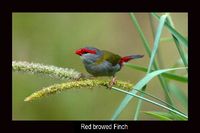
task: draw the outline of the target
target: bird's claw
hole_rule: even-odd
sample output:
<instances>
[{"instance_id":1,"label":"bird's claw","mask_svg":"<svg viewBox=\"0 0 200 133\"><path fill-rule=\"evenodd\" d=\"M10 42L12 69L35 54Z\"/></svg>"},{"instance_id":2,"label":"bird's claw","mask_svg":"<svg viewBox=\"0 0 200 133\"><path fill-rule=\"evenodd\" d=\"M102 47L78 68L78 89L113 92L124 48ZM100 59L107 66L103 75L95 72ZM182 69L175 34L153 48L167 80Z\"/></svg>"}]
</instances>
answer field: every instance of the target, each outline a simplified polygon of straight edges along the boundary
<instances>
[{"instance_id":1,"label":"bird's claw","mask_svg":"<svg viewBox=\"0 0 200 133\"><path fill-rule=\"evenodd\" d=\"M115 85L117 83L116 78L117 77L113 77L111 81L109 83L108 87L111 91L113 85Z\"/></svg>"}]
</instances>

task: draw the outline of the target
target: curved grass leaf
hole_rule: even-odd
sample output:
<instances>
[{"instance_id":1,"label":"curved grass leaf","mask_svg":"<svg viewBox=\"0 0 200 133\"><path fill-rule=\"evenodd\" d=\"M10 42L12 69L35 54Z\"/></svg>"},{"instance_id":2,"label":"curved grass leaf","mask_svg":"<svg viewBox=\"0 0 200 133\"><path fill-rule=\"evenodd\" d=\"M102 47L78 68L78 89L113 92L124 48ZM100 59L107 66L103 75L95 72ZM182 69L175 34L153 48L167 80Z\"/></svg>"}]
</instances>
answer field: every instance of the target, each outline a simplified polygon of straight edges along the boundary
<instances>
[{"instance_id":1,"label":"curved grass leaf","mask_svg":"<svg viewBox=\"0 0 200 133\"><path fill-rule=\"evenodd\" d=\"M186 69L185 67L181 67L179 68L164 69L155 71L148 74L135 85L132 90L131 93L136 94L137 92L137 91L133 89L141 90L150 80L154 78L154 77L166 72L180 69ZM119 106L116 110L113 116L112 115L112 120L113 120L117 119L120 114L124 109L133 97L134 96L127 95L126 96L122 101Z\"/></svg>"},{"instance_id":2,"label":"curved grass leaf","mask_svg":"<svg viewBox=\"0 0 200 133\"><path fill-rule=\"evenodd\" d=\"M161 35L164 25L165 22L167 18L167 15L162 15L164 16L161 16L158 28L156 33L155 40L153 46L154 46L152 52L149 65L148 68L147 74L148 73L151 71L151 68L153 64L154 59L158 49L159 43L159 42Z\"/></svg>"},{"instance_id":3,"label":"curved grass leaf","mask_svg":"<svg viewBox=\"0 0 200 133\"><path fill-rule=\"evenodd\" d=\"M112 87L112 89L117 91L125 93L131 96L135 96L137 98L142 99L142 100L153 104L157 106L165 109L177 114L177 115L181 115L180 116L185 118L186 120L188 118L185 114L181 112L176 109L173 109L166 106L157 102L151 100L143 97L129 92L115 87Z\"/></svg>"},{"instance_id":4,"label":"curved grass leaf","mask_svg":"<svg viewBox=\"0 0 200 133\"><path fill-rule=\"evenodd\" d=\"M160 42L173 42L174 41L173 38L169 37L165 37L167 38L160 38Z\"/></svg>"},{"instance_id":5,"label":"curved grass leaf","mask_svg":"<svg viewBox=\"0 0 200 133\"><path fill-rule=\"evenodd\" d=\"M154 118L156 118L160 120L174 120L170 117L172 117L170 113L164 112L148 111L145 111L144 114L146 114Z\"/></svg>"},{"instance_id":6,"label":"curved grass leaf","mask_svg":"<svg viewBox=\"0 0 200 133\"><path fill-rule=\"evenodd\" d=\"M175 114L165 112L155 111L145 111L144 113L148 115L158 119L161 120L188 120L186 118L178 116Z\"/></svg>"},{"instance_id":7,"label":"curved grass leaf","mask_svg":"<svg viewBox=\"0 0 200 133\"><path fill-rule=\"evenodd\" d=\"M171 34L173 34L178 40L178 41L186 47L188 47L188 40L173 28L171 28L173 27L169 25L171 24L165 23L166 28L167 27ZM160 19L160 15L159 17L156 13L152 13L153 16L159 20Z\"/></svg>"},{"instance_id":8,"label":"curved grass leaf","mask_svg":"<svg viewBox=\"0 0 200 133\"><path fill-rule=\"evenodd\" d=\"M147 40L144 35L144 34L141 29L133 13L130 13L130 16L133 23L138 31L143 42L145 48L148 54L151 58L151 60L148 68L151 68L147 70L147 72L150 72L151 69L152 64L157 71L159 69L158 64L156 60L154 61L155 54L153 54L153 51L151 52L148 41ZM167 17L167 15L163 15L162 18L161 20L160 18L160 21L157 33L157 37L155 38L154 46L155 53L157 53L157 48L155 48L156 45L155 44L156 43L158 44L162 30L159 29L162 29L165 23L165 21ZM167 82L164 79L164 78L159 75L158 77L163 88L165 93L166 99L168 103L173 104L171 99L168 93L168 91L169 91ZM137 114L139 114L138 112Z\"/></svg>"},{"instance_id":9,"label":"curved grass leaf","mask_svg":"<svg viewBox=\"0 0 200 133\"><path fill-rule=\"evenodd\" d=\"M139 23L138 23L136 18L134 14L132 13L129 14L132 21L135 27L139 33L139 34L144 45L145 49L149 56L150 58L151 54L151 51L150 46L146 38L145 37L145 36L142 30L139 25Z\"/></svg>"},{"instance_id":10,"label":"curved grass leaf","mask_svg":"<svg viewBox=\"0 0 200 133\"><path fill-rule=\"evenodd\" d=\"M167 15L163 15L159 21L160 21L156 32L155 39L153 46L154 46L152 52L149 65L148 68L147 73L150 73L151 71L152 66L155 59L156 53L157 53L160 39L164 25L165 22L167 18ZM137 120L139 116L139 114L141 107L142 102L141 98L138 102L135 113L134 118L134 120ZM146 86L144 89L145 91Z\"/></svg>"},{"instance_id":11,"label":"curved grass leaf","mask_svg":"<svg viewBox=\"0 0 200 133\"><path fill-rule=\"evenodd\" d=\"M188 83L188 78L184 76L177 75L172 73L166 73L168 72L162 74L162 76L166 78L178 81L186 83L187 81ZM125 65L131 68L135 68L134 69L144 72L147 72L147 68L142 66L137 65L129 63L125 63Z\"/></svg>"},{"instance_id":12,"label":"curved grass leaf","mask_svg":"<svg viewBox=\"0 0 200 133\"><path fill-rule=\"evenodd\" d=\"M188 82L188 78L187 77L174 74L170 73L163 73L162 76L164 77L178 81L184 82L187 83Z\"/></svg>"},{"instance_id":13,"label":"curved grass leaf","mask_svg":"<svg viewBox=\"0 0 200 133\"><path fill-rule=\"evenodd\" d=\"M132 13L128 14L130 15L132 21L140 36L143 42L143 44L145 48L147 53L148 53L149 57L151 57L151 51L150 46L145 36L144 37L144 33L143 33L141 28L134 14ZM172 103L170 96L168 94L168 85L166 81L163 77L159 75L158 78L162 87L163 88L166 100L169 104L173 104ZM155 69L155 70L159 70L159 68L157 60L156 59L153 63L153 65Z\"/></svg>"},{"instance_id":14,"label":"curved grass leaf","mask_svg":"<svg viewBox=\"0 0 200 133\"><path fill-rule=\"evenodd\" d=\"M175 96L176 99L180 102L182 106L186 109L188 108L188 100L186 95L182 92L180 88L179 88L174 84L170 83L169 85L170 85L169 89L170 87L170 93Z\"/></svg>"},{"instance_id":15,"label":"curved grass leaf","mask_svg":"<svg viewBox=\"0 0 200 133\"><path fill-rule=\"evenodd\" d=\"M138 120L138 119L140 112L142 104L142 99L140 99L137 104L136 110L134 116L134 120ZM144 94L141 94L141 97L144 97Z\"/></svg>"},{"instance_id":16,"label":"curved grass leaf","mask_svg":"<svg viewBox=\"0 0 200 133\"><path fill-rule=\"evenodd\" d=\"M180 44L176 37L172 34L172 36L173 38L179 53L183 61L185 66L187 67L188 65L187 55L182 46L181 44L180 46ZM169 15L167 19L167 23L168 22L170 26L174 28L174 26L171 16Z\"/></svg>"},{"instance_id":17,"label":"curved grass leaf","mask_svg":"<svg viewBox=\"0 0 200 133\"><path fill-rule=\"evenodd\" d=\"M183 61L182 58L179 58L173 65L173 67L179 67L183 65Z\"/></svg>"}]
</instances>

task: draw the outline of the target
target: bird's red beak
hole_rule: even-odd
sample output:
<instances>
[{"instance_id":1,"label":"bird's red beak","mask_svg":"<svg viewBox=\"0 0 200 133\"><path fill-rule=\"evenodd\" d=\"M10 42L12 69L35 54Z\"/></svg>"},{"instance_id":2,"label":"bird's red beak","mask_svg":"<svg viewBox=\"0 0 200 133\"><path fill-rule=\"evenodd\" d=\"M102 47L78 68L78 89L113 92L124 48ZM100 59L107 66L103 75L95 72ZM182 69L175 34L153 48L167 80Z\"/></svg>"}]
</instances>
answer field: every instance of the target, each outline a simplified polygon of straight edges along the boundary
<instances>
[{"instance_id":1,"label":"bird's red beak","mask_svg":"<svg viewBox=\"0 0 200 133\"><path fill-rule=\"evenodd\" d=\"M79 49L75 51L75 55L76 54L80 56L82 55L82 51L83 50Z\"/></svg>"}]
</instances>

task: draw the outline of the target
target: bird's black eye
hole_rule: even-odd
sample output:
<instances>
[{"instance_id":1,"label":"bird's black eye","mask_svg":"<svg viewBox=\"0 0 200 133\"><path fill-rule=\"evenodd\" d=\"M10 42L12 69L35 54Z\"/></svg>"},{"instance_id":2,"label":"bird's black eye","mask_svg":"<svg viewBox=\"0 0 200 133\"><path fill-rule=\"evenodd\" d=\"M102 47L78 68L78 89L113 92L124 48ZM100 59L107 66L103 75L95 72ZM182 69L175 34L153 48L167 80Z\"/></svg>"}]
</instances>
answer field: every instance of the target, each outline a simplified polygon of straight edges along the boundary
<instances>
[{"instance_id":1,"label":"bird's black eye","mask_svg":"<svg viewBox=\"0 0 200 133\"><path fill-rule=\"evenodd\" d=\"M87 54L88 53L92 54L96 54L96 51L94 50L87 49L83 49L81 50L82 54Z\"/></svg>"},{"instance_id":2,"label":"bird's black eye","mask_svg":"<svg viewBox=\"0 0 200 133\"><path fill-rule=\"evenodd\" d=\"M88 52L87 51L83 49L82 52L82 54L87 54Z\"/></svg>"}]
</instances>

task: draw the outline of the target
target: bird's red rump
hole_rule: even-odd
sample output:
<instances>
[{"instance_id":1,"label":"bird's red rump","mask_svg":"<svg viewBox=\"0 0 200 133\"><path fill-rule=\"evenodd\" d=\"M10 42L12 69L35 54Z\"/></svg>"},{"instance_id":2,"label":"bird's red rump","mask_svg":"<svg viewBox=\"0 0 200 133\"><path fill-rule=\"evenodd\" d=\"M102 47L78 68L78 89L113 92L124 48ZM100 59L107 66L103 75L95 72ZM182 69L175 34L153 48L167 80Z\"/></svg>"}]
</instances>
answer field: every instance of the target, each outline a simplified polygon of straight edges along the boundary
<instances>
[{"instance_id":1,"label":"bird's red rump","mask_svg":"<svg viewBox=\"0 0 200 133\"><path fill-rule=\"evenodd\" d=\"M130 56L124 56L126 57L122 57L120 60L119 64L121 65L125 62L127 62L132 59L134 59Z\"/></svg>"},{"instance_id":2,"label":"bird's red rump","mask_svg":"<svg viewBox=\"0 0 200 133\"><path fill-rule=\"evenodd\" d=\"M84 48L76 50L76 52L75 53L81 56L83 54L89 53L92 54L96 54L96 51L95 50L85 49L87 48Z\"/></svg>"},{"instance_id":3,"label":"bird's red rump","mask_svg":"<svg viewBox=\"0 0 200 133\"><path fill-rule=\"evenodd\" d=\"M119 64L122 65L123 65L124 62L127 62L133 59L136 59L141 58L145 55L139 55L135 54L137 55L132 55L123 57L121 58Z\"/></svg>"}]
</instances>

